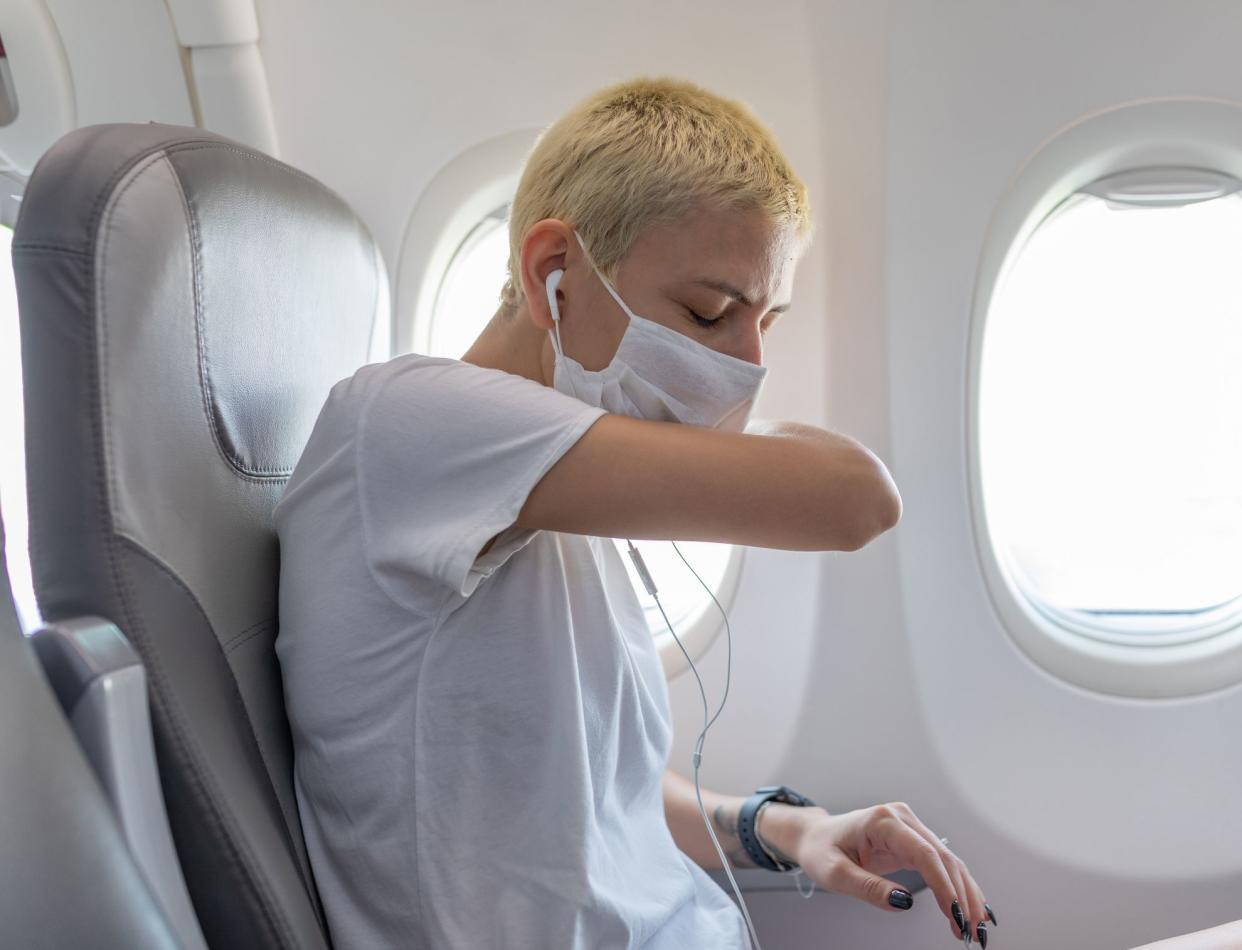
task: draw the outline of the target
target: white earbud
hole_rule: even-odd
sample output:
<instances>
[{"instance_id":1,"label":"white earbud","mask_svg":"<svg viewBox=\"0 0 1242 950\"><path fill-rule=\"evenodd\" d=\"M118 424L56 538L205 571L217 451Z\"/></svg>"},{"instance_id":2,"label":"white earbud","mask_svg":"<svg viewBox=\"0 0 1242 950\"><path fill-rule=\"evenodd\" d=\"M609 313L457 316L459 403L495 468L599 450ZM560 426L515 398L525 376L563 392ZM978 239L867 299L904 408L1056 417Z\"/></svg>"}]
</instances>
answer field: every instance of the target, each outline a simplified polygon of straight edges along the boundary
<instances>
[{"instance_id":1,"label":"white earbud","mask_svg":"<svg viewBox=\"0 0 1242 950\"><path fill-rule=\"evenodd\" d=\"M560 317L558 304L556 294L557 287L564 274L564 269L556 269L549 273L545 282L546 291L553 320L555 324L559 324Z\"/></svg>"}]
</instances>

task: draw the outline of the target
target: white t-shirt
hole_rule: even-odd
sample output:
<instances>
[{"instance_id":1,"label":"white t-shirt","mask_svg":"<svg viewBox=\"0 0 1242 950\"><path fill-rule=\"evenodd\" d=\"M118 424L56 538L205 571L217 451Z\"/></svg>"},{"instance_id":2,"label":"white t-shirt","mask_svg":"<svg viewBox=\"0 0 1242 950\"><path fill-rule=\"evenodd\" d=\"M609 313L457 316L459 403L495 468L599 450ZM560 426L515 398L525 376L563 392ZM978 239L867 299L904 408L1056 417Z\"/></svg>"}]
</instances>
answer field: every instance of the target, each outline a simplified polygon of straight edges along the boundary
<instances>
[{"instance_id":1,"label":"white t-shirt","mask_svg":"<svg viewBox=\"0 0 1242 950\"><path fill-rule=\"evenodd\" d=\"M343 950L392 947L535 950L637 948L747 948L743 918L724 891L677 847L664 819L661 784L672 735L666 683L642 610L611 540L512 527L533 485L604 412L523 377L452 360L410 355L366 367L334 387L275 513L281 548L279 655L295 750L295 787L310 858L334 943ZM499 531L497 542L483 558L475 555Z\"/></svg>"}]
</instances>

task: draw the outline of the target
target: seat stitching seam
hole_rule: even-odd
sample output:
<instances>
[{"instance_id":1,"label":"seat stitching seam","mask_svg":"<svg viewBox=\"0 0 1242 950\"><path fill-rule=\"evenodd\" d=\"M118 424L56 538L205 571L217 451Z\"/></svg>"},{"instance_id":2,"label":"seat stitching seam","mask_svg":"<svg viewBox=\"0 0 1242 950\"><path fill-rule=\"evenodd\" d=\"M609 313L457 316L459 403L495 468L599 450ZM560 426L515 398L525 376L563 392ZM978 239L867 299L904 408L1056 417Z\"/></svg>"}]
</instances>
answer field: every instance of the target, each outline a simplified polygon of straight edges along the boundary
<instances>
[{"instance_id":1,"label":"seat stitching seam","mask_svg":"<svg viewBox=\"0 0 1242 950\"><path fill-rule=\"evenodd\" d=\"M11 244L12 253L16 253L29 251L40 252L53 252L64 253L89 258L89 253L88 249L76 248L48 242L16 241Z\"/></svg>"},{"instance_id":2,"label":"seat stitching seam","mask_svg":"<svg viewBox=\"0 0 1242 950\"><path fill-rule=\"evenodd\" d=\"M226 647L245 635L262 627L270 624L274 625L276 621L276 617L267 617L243 629L224 642Z\"/></svg>"},{"instance_id":3,"label":"seat stitching seam","mask_svg":"<svg viewBox=\"0 0 1242 950\"><path fill-rule=\"evenodd\" d=\"M216 401L210 367L210 357L208 351L202 272L201 235L197 215L184 190L175 166L169 161L169 166L177 185L191 227L194 283L194 305L196 338L198 347L200 387L204 411L217 451L237 476L259 481L270 481L291 476L293 468L288 466L265 467L249 466L226 446L214 412ZM243 150L213 143L182 146L175 150L179 152L216 148L226 150L271 166L297 172L284 164ZM315 182L308 176L298 173L305 180Z\"/></svg>"},{"instance_id":4,"label":"seat stitching seam","mask_svg":"<svg viewBox=\"0 0 1242 950\"><path fill-rule=\"evenodd\" d=\"M275 619L268 619L247 629L252 632L244 631L224 644L224 651L230 654L237 648L252 640L271 629L275 628Z\"/></svg>"},{"instance_id":5,"label":"seat stitching seam","mask_svg":"<svg viewBox=\"0 0 1242 950\"><path fill-rule=\"evenodd\" d=\"M188 223L191 251L194 322L196 343L196 351L202 408L216 449L229 467L244 474L254 476L247 472L224 446L213 409L215 401L211 386L210 365L203 314L202 289L201 238L197 217L182 184L176 167L164 156L182 203Z\"/></svg>"}]
</instances>

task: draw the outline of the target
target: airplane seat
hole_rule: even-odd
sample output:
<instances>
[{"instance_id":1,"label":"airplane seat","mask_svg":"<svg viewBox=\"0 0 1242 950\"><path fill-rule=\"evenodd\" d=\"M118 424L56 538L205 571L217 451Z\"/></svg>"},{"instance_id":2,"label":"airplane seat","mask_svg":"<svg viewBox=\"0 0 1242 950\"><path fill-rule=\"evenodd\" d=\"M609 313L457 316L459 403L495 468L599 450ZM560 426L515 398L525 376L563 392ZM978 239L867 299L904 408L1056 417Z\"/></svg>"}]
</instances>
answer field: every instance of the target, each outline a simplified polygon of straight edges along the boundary
<instances>
[{"instance_id":1,"label":"airplane seat","mask_svg":"<svg viewBox=\"0 0 1242 950\"><path fill-rule=\"evenodd\" d=\"M202 932L212 948L325 948L329 946L302 837L293 785L292 749L274 643L277 627L278 546L271 513L331 386L377 355L387 343L388 285L377 245L344 201L309 176L248 147L203 130L155 124L94 125L67 134L42 157L27 185L13 241L24 375L31 558L38 604L48 622L71 630L73 618L103 617L131 641L146 669L159 775L173 837Z\"/></svg>"},{"instance_id":2,"label":"airplane seat","mask_svg":"<svg viewBox=\"0 0 1242 950\"><path fill-rule=\"evenodd\" d=\"M5 947L121 947L137 950L189 950L174 931L127 848L107 798L103 794L20 627L4 561L3 528L0 523L0 732L0 850L5 862L5 886L0 889L0 913Z\"/></svg>"}]
</instances>

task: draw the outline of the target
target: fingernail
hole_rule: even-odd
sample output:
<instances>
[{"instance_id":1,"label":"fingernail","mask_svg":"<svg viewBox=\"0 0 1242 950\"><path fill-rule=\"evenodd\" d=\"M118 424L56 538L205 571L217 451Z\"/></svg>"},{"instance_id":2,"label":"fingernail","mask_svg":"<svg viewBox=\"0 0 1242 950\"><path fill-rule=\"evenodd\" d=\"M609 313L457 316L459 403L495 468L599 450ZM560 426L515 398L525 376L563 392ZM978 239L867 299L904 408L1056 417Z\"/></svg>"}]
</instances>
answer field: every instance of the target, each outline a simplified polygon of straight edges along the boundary
<instances>
[{"instance_id":1,"label":"fingernail","mask_svg":"<svg viewBox=\"0 0 1242 950\"><path fill-rule=\"evenodd\" d=\"M970 930L967 928L963 930L962 940L965 946L970 946L972 942Z\"/></svg>"},{"instance_id":2,"label":"fingernail","mask_svg":"<svg viewBox=\"0 0 1242 950\"><path fill-rule=\"evenodd\" d=\"M958 901L954 900L951 905L952 916L960 931L964 936L968 933L964 917Z\"/></svg>"},{"instance_id":3,"label":"fingernail","mask_svg":"<svg viewBox=\"0 0 1242 950\"><path fill-rule=\"evenodd\" d=\"M978 940L982 950L986 950L987 944L987 936L988 932L985 924L981 922L978 925L976 929Z\"/></svg>"},{"instance_id":4,"label":"fingernail","mask_svg":"<svg viewBox=\"0 0 1242 950\"><path fill-rule=\"evenodd\" d=\"M894 889L890 894L888 898L888 903L892 906L902 910L906 910L912 907L913 901L912 895L908 892L902 889Z\"/></svg>"},{"instance_id":5,"label":"fingernail","mask_svg":"<svg viewBox=\"0 0 1242 950\"><path fill-rule=\"evenodd\" d=\"M984 904L985 910L993 925L997 925L997 922L995 914L987 903Z\"/></svg>"}]
</instances>

